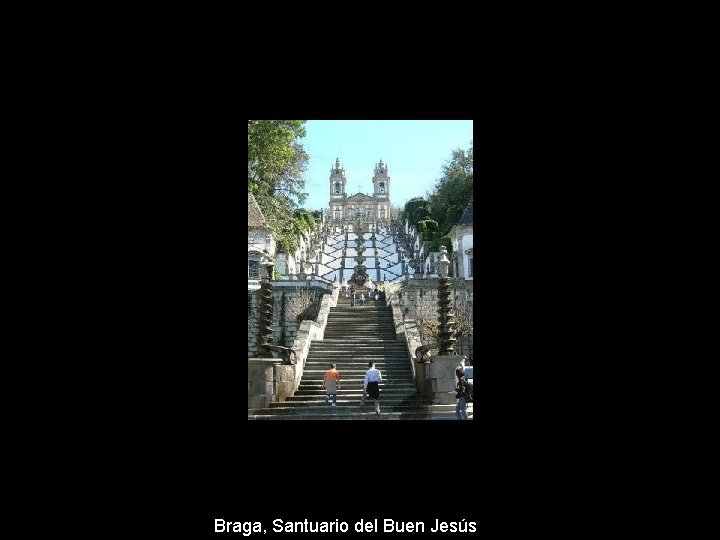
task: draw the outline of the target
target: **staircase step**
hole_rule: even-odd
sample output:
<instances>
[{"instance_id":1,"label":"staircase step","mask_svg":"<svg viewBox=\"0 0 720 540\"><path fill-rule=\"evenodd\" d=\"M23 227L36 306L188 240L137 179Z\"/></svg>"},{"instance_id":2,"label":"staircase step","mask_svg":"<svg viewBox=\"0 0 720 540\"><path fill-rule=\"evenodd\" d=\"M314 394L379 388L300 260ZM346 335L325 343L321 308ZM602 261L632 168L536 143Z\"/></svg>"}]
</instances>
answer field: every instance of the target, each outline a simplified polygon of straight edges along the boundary
<instances>
[{"instance_id":1,"label":"staircase step","mask_svg":"<svg viewBox=\"0 0 720 540\"><path fill-rule=\"evenodd\" d=\"M355 405L338 405L333 407L326 403L316 407L298 407L286 409L257 409L249 411L249 418L256 419L291 420L327 420L331 419L354 420L456 420L455 405L449 405L397 406L384 406L381 400L381 414L377 415L374 410L374 405L371 400L365 406ZM473 410L469 404L468 411L469 419L473 419Z\"/></svg>"},{"instance_id":2,"label":"staircase step","mask_svg":"<svg viewBox=\"0 0 720 540\"><path fill-rule=\"evenodd\" d=\"M324 400L298 400L270 403L266 409L270 410L287 411L294 410L313 411L320 410L330 407L329 403ZM419 399L415 400L410 400L404 397L389 398L385 399L381 395L380 402L380 407L390 410L395 410L413 408L421 410L429 405L426 400ZM361 405L361 401L359 397L356 399L337 399L337 407L342 407L362 409L370 404L374 405L374 400L368 399L365 405ZM452 405L453 412L456 405Z\"/></svg>"},{"instance_id":3,"label":"staircase step","mask_svg":"<svg viewBox=\"0 0 720 540\"><path fill-rule=\"evenodd\" d=\"M455 405L435 405L418 394L413 377L413 359L403 336L398 336L392 309L385 300L375 301L367 299L363 306L358 302L352 307L349 298L340 295L335 306L330 308L322 340L312 341L297 391L282 402L269 403L267 407L248 410L248 419L261 420L456 420ZM369 399L365 406L360 405L363 393L362 386L368 363L373 361L384 377L380 389L381 415L374 414L374 401ZM332 362L336 365L341 377L336 407L329 406L322 378ZM323 261L337 260L343 248L353 248L356 244L345 235L334 235L322 247L323 254L331 250L332 256ZM382 247L379 256L384 260L397 251L394 238L387 236L387 242L376 242L376 247ZM365 247L370 248L371 243L366 238ZM366 255L376 253L369 248ZM396 274L387 270L388 277ZM467 413L472 416L472 405ZM376 276L371 269L368 275Z\"/></svg>"}]
</instances>

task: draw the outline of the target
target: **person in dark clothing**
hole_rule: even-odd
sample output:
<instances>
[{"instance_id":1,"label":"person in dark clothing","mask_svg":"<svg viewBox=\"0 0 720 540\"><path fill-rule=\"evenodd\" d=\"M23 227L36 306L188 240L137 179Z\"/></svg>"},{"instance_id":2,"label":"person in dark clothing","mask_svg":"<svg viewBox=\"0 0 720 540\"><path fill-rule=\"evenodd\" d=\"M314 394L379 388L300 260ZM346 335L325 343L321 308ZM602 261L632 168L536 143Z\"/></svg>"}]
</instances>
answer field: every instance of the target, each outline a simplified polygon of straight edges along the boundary
<instances>
[{"instance_id":1,"label":"person in dark clothing","mask_svg":"<svg viewBox=\"0 0 720 540\"><path fill-rule=\"evenodd\" d=\"M455 389L457 393L456 397L458 400L456 407L456 415L458 420L468 420L466 395L467 395L469 384L464 373L464 367L461 365L456 368L456 375L458 379L458 382Z\"/></svg>"},{"instance_id":2,"label":"person in dark clothing","mask_svg":"<svg viewBox=\"0 0 720 540\"><path fill-rule=\"evenodd\" d=\"M380 371L375 368L375 362L369 362L367 371L364 378L364 391L370 398L375 400L375 408L376 414L380 415L380 404L379 397L380 395L379 384L383 379Z\"/></svg>"}]
</instances>

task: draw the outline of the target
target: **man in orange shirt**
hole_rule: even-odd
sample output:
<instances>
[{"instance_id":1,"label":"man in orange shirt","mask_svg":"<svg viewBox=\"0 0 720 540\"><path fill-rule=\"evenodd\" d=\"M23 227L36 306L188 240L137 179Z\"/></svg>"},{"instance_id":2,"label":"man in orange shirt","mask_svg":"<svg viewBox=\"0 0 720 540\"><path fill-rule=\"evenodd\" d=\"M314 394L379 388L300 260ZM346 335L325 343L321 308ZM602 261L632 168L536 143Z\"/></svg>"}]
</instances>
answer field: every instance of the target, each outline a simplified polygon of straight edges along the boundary
<instances>
[{"instance_id":1,"label":"man in orange shirt","mask_svg":"<svg viewBox=\"0 0 720 540\"><path fill-rule=\"evenodd\" d=\"M340 374L336 369L336 365L334 364L330 364L330 369L324 373L323 384L326 390L326 394L332 399L332 406L335 407L337 399L337 392L340 388Z\"/></svg>"}]
</instances>

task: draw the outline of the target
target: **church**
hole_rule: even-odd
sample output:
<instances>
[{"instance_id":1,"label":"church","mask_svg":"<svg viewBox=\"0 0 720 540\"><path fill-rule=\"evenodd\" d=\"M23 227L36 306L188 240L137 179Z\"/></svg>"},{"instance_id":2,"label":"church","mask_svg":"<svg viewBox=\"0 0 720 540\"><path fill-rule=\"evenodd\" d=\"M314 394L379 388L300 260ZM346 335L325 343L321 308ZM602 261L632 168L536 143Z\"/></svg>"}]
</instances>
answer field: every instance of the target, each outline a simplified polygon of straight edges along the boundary
<instances>
[{"instance_id":1,"label":"church","mask_svg":"<svg viewBox=\"0 0 720 540\"><path fill-rule=\"evenodd\" d=\"M328 218L333 224L354 222L367 223L375 223L379 225L389 225L391 217L390 186L387 165L381 161L375 166L373 179L373 195L371 196L359 192L351 195L347 194L347 179L345 175L345 169L341 167L338 157L334 166L331 170L329 182L330 186L329 214Z\"/></svg>"}]
</instances>

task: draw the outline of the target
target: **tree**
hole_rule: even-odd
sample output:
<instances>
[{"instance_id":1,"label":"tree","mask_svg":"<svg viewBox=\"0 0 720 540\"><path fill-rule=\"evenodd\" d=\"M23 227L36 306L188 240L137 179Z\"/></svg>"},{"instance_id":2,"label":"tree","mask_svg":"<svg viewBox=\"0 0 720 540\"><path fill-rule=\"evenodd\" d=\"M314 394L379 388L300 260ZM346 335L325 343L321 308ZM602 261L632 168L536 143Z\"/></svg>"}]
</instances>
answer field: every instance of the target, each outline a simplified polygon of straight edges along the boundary
<instances>
[{"instance_id":1,"label":"tree","mask_svg":"<svg viewBox=\"0 0 720 540\"><path fill-rule=\"evenodd\" d=\"M419 231L423 234L423 238L427 240L434 236L439 227L437 222L431 219L424 219L417 222L417 226Z\"/></svg>"},{"instance_id":2,"label":"tree","mask_svg":"<svg viewBox=\"0 0 720 540\"><path fill-rule=\"evenodd\" d=\"M302 191L305 186L304 174L309 159L301 144L296 140L305 136L304 120L248 120L248 190L252 192L266 219L278 238L278 250L289 252L298 244L294 210L305 201L307 194Z\"/></svg>"},{"instance_id":3,"label":"tree","mask_svg":"<svg viewBox=\"0 0 720 540\"><path fill-rule=\"evenodd\" d=\"M452 254L453 248L451 238L447 236L440 238L435 235L432 240L429 240L429 252L440 252L440 246L443 245L445 246L448 252L448 256Z\"/></svg>"},{"instance_id":4,"label":"tree","mask_svg":"<svg viewBox=\"0 0 720 540\"><path fill-rule=\"evenodd\" d=\"M290 199L295 199L300 206L304 203L308 195L306 192L301 191L305 186L304 174L307 168L309 157L301 145L295 142L292 144L293 154L285 169L278 174L278 182L275 188L276 193L281 192Z\"/></svg>"},{"instance_id":5,"label":"tree","mask_svg":"<svg viewBox=\"0 0 720 540\"><path fill-rule=\"evenodd\" d=\"M404 207L404 212L403 214L404 218L409 220L414 225L413 217L415 212L418 208L425 208L427 205L427 201L421 197L414 197L407 201Z\"/></svg>"},{"instance_id":6,"label":"tree","mask_svg":"<svg viewBox=\"0 0 720 540\"><path fill-rule=\"evenodd\" d=\"M459 221L473 194L473 145L471 140L470 148L466 151L459 149L453 149L451 158L443 165L443 176L437 180L434 192L429 197L429 205L432 218L438 222L438 237L442 237L448 234L451 228Z\"/></svg>"},{"instance_id":7,"label":"tree","mask_svg":"<svg viewBox=\"0 0 720 540\"><path fill-rule=\"evenodd\" d=\"M412 216L412 221L417 223L425 219L431 218L431 214L429 210L425 207L417 207Z\"/></svg>"},{"instance_id":8,"label":"tree","mask_svg":"<svg viewBox=\"0 0 720 540\"><path fill-rule=\"evenodd\" d=\"M300 157L299 153L303 148L294 140L305 136L305 121L295 120L248 120L248 178L250 191L254 194L260 192L271 193L283 182L292 182L293 172L297 173L295 164ZM301 180L295 174L296 181Z\"/></svg>"}]
</instances>

